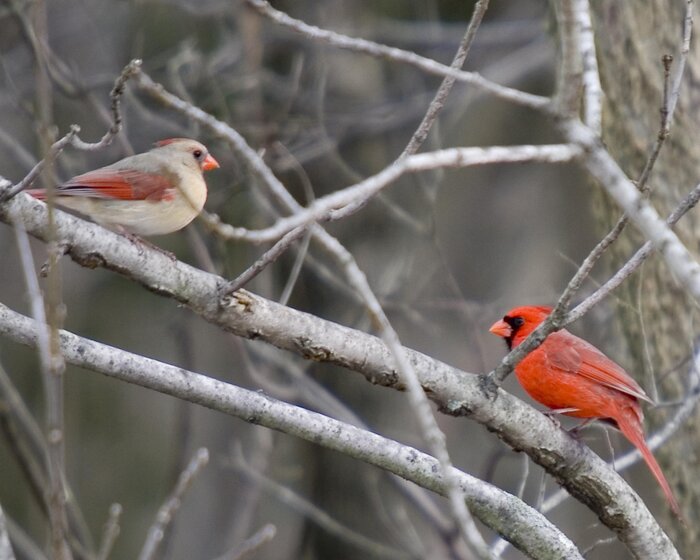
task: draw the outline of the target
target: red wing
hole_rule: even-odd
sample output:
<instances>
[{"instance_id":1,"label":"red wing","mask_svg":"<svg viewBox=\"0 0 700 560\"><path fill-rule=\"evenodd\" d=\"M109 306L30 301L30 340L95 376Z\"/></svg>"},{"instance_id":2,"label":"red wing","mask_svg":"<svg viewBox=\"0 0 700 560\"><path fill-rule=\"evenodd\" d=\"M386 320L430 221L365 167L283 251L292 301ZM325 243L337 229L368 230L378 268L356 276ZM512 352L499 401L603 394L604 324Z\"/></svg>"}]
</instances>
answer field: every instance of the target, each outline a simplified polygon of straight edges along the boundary
<instances>
[{"instance_id":1,"label":"red wing","mask_svg":"<svg viewBox=\"0 0 700 560\"><path fill-rule=\"evenodd\" d=\"M543 347L548 360L551 365L567 372L580 375L602 385L645 401L652 402L636 381L630 377L623 368L611 360L596 348L590 344L566 331L560 331L550 335Z\"/></svg>"},{"instance_id":2,"label":"red wing","mask_svg":"<svg viewBox=\"0 0 700 560\"><path fill-rule=\"evenodd\" d=\"M133 170L102 168L75 177L57 188L57 194L64 196L79 196L125 200L149 200L156 201L172 199L175 195L175 189L170 181L161 175Z\"/></svg>"}]
</instances>

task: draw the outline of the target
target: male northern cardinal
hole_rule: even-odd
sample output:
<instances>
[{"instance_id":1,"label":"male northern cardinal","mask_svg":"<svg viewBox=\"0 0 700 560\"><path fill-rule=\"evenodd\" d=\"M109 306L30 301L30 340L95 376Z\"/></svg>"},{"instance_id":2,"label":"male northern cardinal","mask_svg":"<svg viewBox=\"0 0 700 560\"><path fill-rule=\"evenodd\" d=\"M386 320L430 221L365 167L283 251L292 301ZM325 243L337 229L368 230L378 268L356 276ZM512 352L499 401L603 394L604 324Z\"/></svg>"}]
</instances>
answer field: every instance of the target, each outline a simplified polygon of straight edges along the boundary
<instances>
[{"instance_id":1,"label":"male northern cardinal","mask_svg":"<svg viewBox=\"0 0 700 560\"><path fill-rule=\"evenodd\" d=\"M175 138L160 141L148 152L127 157L115 163L75 177L56 188L56 203L84 214L101 225L120 228L137 235L147 236L167 234L181 229L191 222L203 208L207 195L207 188L203 176L203 171L219 168L219 164L202 144L191 139ZM42 201L46 198L46 189L31 189L28 193Z\"/></svg>"},{"instance_id":2,"label":"male northern cardinal","mask_svg":"<svg viewBox=\"0 0 700 560\"><path fill-rule=\"evenodd\" d=\"M570 416L587 419L601 419L614 425L641 453L645 461L660 485L673 512L682 520L680 508L662 471L646 444L642 425L643 415L640 404L641 400L652 402L635 380L630 377L622 368L589 343L565 330L560 330L549 335L541 345L525 357L515 368L516 377L524 389L534 400L557 412ZM551 312L553 308L541 306L515 307L489 329L491 333L504 338L509 349L518 346Z\"/></svg>"}]
</instances>

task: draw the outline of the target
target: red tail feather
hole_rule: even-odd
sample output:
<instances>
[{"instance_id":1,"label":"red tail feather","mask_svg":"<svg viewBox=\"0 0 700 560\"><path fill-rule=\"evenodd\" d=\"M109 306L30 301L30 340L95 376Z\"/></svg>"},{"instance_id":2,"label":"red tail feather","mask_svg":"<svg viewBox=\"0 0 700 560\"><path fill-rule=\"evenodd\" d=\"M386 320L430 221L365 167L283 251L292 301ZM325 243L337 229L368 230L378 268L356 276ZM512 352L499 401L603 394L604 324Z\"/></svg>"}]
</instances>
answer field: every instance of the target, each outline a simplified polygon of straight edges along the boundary
<instances>
[{"instance_id":1,"label":"red tail feather","mask_svg":"<svg viewBox=\"0 0 700 560\"><path fill-rule=\"evenodd\" d=\"M647 445L645 439L641 426L636 417L631 417L626 414L622 414L617 419L619 427L622 432L627 438L640 452L646 463L658 482L674 514L682 521L684 521L679 505L659 465Z\"/></svg>"}]
</instances>

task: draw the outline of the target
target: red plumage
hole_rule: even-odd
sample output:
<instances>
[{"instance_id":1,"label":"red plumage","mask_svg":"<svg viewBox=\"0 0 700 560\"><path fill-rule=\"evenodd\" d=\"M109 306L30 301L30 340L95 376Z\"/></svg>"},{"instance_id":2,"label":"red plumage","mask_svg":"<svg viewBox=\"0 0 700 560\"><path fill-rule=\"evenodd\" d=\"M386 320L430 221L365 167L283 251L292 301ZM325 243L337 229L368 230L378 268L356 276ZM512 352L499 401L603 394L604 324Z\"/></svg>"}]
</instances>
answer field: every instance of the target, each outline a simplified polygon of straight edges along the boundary
<instances>
[{"instance_id":1,"label":"red plumage","mask_svg":"<svg viewBox=\"0 0 700 560\"><path fill-rule=\"evenodd\" d=\"M163 176L155 173L147 173L132 169L117 169L101 168L77 176L58 186L57 191L57 196L80 196L96 198L127 200L170 200L176 195L176 188L170 180ZM45 191L41 189L27 191L32 195L41 200L45 199Z\"/></svg>"},{"instance_id":2,"label":"red plumage","mask_svg":"<svg viewBox=\"0 0 700 560\"><path fill-rule=\"evenodd\" d=\"M525 357L515 368L516 377L526 392L537 402L569 416L587 419L601 419L613 423L639 451L660 485L673 512L682 519L680 508L660 467L646 444L642 425L643 413L640 404L641 400L652 402L637 382L628 375L623 368L611 360L591 344L565 330L561 330L550 335L540 346ZM551 307L535 306L525 306L512 309L502 319L493 324L489 331L504 338L509 348L517 347L551 312Z\"/></svg>"}]
</instances>

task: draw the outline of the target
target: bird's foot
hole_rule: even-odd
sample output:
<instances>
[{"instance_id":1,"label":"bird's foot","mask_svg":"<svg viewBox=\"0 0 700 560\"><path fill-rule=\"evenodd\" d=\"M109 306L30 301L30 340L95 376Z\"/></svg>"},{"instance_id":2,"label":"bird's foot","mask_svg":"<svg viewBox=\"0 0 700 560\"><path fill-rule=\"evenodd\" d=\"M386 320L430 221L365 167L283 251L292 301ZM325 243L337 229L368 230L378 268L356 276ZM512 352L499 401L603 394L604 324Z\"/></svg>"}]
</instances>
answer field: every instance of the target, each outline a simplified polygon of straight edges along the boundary
<instances>
[{"instance_id":1,"label":"bird's foot","mask_svg":"<svg viewBox=\"0 0 700 560\"><path fill-rule=\"evenodd\" d=\"M582 436L581 431L596 419L594 418L586 418L581 422L577 425L569 429L568 432L570 436L577 440L580 440Z\"/></svg>"},{"instance_id":2,"label":"bird's foot","mask_svg":"<svg viewBox=\"0 0 700 560\"><path fill-rule=\"evenodd\" d=\"M553 409L541 412L550 419L557 428L562 428L561 422L558 417L559 415L566 414L577 411L579 409L571 407L566 408Z\"/></svg>"},{"instance_id":3,"label":"bird's foot","mask_svg":"<svg viewBox=\"0 0 700 560\"><path fill-rule=\"evenodd\" d=\"M119 232L133 243L139 251L140 256L144 254L144 247L154 250L168 257L171 261L176 262L177 258L175 254L158 246L146 239L130 232L120 227Z\"/></svg>"}]
</instances>

